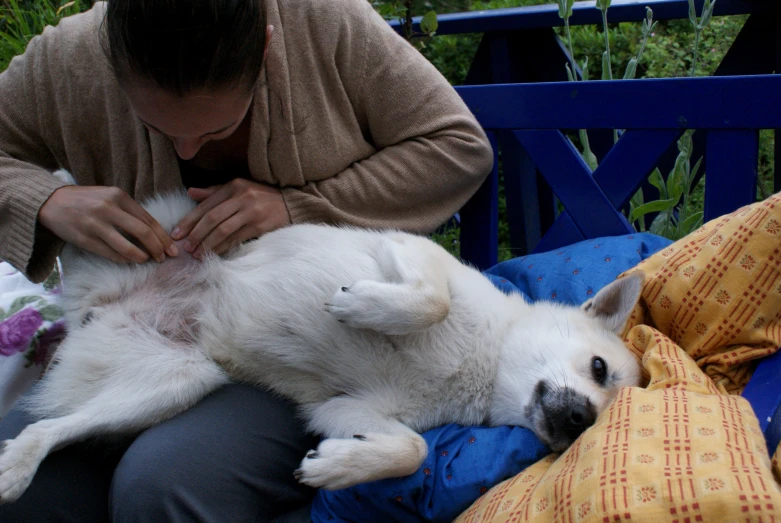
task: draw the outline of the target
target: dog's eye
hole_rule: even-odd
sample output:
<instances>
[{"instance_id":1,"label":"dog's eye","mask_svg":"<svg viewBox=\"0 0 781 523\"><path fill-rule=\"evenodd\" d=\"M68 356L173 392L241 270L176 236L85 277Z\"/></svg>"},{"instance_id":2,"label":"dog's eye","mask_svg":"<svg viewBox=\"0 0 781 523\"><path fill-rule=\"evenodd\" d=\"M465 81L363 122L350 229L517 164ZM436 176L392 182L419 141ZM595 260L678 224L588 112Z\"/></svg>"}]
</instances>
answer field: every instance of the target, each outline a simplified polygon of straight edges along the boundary
<instances>
[{"instance_id":1,"label":"dog's eye","mask_svg":"<svg viewBox=\"0 0 781 523\"><path fill-rule=\"evenodd\" d=\"M608 371L606 362L600 357L596 356L591 359L591 370L592 378L597 384L604 385L607 378Z\"/></svg>"}]
</instances>

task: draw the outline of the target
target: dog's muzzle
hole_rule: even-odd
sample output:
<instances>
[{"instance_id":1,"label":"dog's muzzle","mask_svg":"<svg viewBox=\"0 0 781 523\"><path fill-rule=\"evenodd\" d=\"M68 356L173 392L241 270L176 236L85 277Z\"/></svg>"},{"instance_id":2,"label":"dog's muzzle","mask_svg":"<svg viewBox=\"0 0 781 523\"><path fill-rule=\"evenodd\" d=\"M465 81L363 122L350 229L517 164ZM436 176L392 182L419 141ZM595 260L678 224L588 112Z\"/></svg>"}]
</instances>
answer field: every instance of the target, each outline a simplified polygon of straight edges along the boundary
<instances>
[{"instance_id":1,"label":"dog's muzzle","mask_svg":"<svg viewBox=\"0 0 781 523\"><path fill-rule=\"evenodd\" d=\"M540 381L535 388L534 398L531 404L536 433L552 450L558 452L566 449L588 428L595 422L597 415L596 409L586 396L566 387L553 387L545 381Z\"/></svg>"}]
</instances>

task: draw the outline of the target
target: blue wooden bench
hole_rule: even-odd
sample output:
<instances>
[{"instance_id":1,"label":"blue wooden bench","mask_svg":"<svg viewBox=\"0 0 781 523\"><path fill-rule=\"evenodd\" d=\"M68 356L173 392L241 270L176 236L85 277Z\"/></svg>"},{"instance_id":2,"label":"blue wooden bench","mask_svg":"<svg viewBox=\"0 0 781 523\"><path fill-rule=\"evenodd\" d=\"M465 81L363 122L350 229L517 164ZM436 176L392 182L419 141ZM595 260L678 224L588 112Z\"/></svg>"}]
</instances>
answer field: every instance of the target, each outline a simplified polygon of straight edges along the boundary
<instances>
[{"instance_id":1,"label":"blue wooden bench","mask_svg":"<svg viewBox=\"0 0 781 523\"><path fill-rule=\"evenodd\" d=\"M756 201L759 129L781 129L781 76L771 74L781 69L781 3L776 0L717 0L714 16L741 14L751 15L713 77L615 81L567 82L564 67L568 53L552 29L562 24L556 4L441 15L437 34L483 33L465 84L456 88L491 138L497 160L492 175L460 213L462 258L484 269L498 261L498 201L499 167L503 173L511 245L516 254L547 251L585 239L622 234L634 231L621 211L657 165L669 160L671 150L685 129L696 129L693 158L703 157L707 176L705 195L705 221ZM781 439L781 352L761 362L744 394L752 403L772 452ZM653 8L655 20L688 18L688 0L614 0L608 14L611 22L643 20L646 6ZM592 173L562 131L587 128L606 138L596 147L601 165ZM575 3L570 25L601 24L601 14L592 1ZM776 140L775 191L781 190L781 144ZM626 130L613 147L612 129ZM565 209L559 213L553 195ZM695 0L699 13L704 2Z\"/></svg>"}]
</instances>

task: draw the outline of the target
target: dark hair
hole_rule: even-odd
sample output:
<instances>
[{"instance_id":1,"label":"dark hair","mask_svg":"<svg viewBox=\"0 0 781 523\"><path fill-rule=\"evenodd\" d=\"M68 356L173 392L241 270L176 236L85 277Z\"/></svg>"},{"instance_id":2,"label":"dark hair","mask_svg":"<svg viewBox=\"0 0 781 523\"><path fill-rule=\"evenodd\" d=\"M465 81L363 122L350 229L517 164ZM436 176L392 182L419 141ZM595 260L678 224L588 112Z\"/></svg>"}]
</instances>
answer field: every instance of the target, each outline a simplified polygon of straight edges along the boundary
<instances>
[{"instance_id":1,"label":"dark hair","mask_svg":"<svg viewBox=\"0 0 781 523\"><path fill-rule=\"evenodd\" d=\"M103 36L104 50L120 82L130 77L150 82L161 88L183 95L198 90L211 90L244 84L250 89L255 85L262 67L266 36L266 19L261 0L108 0Z\"/></svg>"}]
</instances>

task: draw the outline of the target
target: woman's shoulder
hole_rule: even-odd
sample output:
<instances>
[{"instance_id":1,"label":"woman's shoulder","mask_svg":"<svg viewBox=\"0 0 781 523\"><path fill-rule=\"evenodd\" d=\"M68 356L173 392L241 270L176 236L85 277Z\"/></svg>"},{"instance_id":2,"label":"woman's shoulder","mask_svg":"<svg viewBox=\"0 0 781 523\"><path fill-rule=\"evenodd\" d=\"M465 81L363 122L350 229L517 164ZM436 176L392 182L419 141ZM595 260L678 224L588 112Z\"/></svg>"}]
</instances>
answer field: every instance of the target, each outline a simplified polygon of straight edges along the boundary
<instances>
[{"instance_id":1,"label":"woman's shoulder","mask_svg":"<svg viewBox=\"0 0 781 523\"><path fill-rule=\"evenodd\" d=\"M93 79L103 71L108 71L108 63L103 53L100 33L105 11L105 4L99 1L90 10L63 18L57 25L46 27L42 34L33 38L23 56L28 59L32 58L40 63L51 73L59 72L70 77L78 77L82 74L87 75Z\"/></svg>"},{"instance_id":2,"label":"woman's shoulder","mask_svg":"<svg viewBox=\"0 0 781 523\"><path fill-rule=\"evenodd\" d=\"M311 31L324 36L349 28L359 28L373 21L374 11L370 3L366 0L269 0L269 4L277 7L283 26L287 28L304 25Z\"/></svg>"},{"instance_id":3,"label":"woman's shoulder","mask_svg":"<svg viewBox=\"0 0 781 523\"><path fill-rule=\"evenodd\" d=\"M313 55L325 59L334 55L361 53L367 39L386 29L387 24L374 10L368 0L268 0L269 11L268 23L281 25L284 36L287 55Z\"/></svg>"},{"instance_id":4,"label":"woman's shoulder","mask_svg":"<svg viewBox=\"0 0 781 523\"><path fill-rule=\"evenodd\" d=\"M371 3L366 0L267 0L270 2L278 3L283 10L294 10L300 13L305 12L315 14L339 13L343 15L347 15L360 12L366 7L371 7Z\"/></svg>"}]
</instances>

